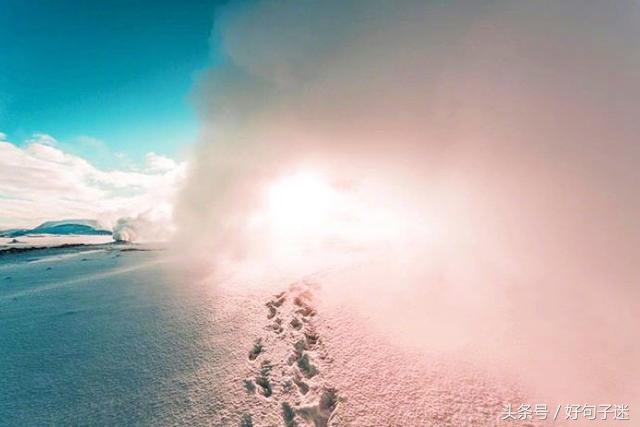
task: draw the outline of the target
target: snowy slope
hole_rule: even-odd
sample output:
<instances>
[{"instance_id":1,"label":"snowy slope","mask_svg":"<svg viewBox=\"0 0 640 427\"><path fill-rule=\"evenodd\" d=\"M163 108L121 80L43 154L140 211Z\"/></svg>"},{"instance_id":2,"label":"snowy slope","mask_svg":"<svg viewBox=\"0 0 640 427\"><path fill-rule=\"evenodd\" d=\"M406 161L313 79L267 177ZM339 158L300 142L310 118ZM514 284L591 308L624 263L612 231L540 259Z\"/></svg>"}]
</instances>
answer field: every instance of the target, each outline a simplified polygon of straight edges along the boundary
<instances>
[{"instance_id":1,"label":"snowy slope","mask_svg":"<svg viewBox=\"0 0 640 427\"><path fill-rule=\"evenodd\" d=\"M79 220L72 220L50 221L43 223L36 227L31 229L13 229L4 231L0 231L0 237L15 237L33 234L71 235L111 235L111 231L104 229L96 220L90 220L83 219Z\"/></svg>"}]
</instances>

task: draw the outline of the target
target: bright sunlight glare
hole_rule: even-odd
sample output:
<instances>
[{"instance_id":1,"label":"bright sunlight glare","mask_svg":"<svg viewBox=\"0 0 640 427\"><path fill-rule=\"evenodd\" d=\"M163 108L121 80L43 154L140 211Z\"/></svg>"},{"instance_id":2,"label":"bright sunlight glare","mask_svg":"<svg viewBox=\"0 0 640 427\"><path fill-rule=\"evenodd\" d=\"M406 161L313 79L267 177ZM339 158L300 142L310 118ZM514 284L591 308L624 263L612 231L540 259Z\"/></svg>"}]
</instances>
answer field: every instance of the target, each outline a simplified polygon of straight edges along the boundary
<instances>
[{"instance_id":1,"label":"bright sunlight glare","mask_svg":"<svg viewBox=\"0 0 640 427\"><path fill-rule=\"evenodd\" d=\"M260 216L261 222L265 221L272 234L281 243L298 239L306 240L310 238L337 240L354 244L362 244L376 240L397 241L408 234L415 235L422 232L423 218L416 218L390 195L383 196L380 188L366 188L359 185L358 190L350 189L336 188L327 177L316 172L302 171L280 178L266 189L266 208Z\"/></svg>"},{"instance_id":2,"label":"bright sunlight glare","mask_svg":"<svg viewBox=\"0 0 640 427\"><path fill-rule=\"evenodd\" d=\"M271 224L280 231L287 230L296 233L314 231L326 224L333 205L336 201L336 194L329 184L325 182L319 174L310 172L299 172L280 179L268 189L267 199L268 207L268 214Z\"/></svg>"}]
</instances>

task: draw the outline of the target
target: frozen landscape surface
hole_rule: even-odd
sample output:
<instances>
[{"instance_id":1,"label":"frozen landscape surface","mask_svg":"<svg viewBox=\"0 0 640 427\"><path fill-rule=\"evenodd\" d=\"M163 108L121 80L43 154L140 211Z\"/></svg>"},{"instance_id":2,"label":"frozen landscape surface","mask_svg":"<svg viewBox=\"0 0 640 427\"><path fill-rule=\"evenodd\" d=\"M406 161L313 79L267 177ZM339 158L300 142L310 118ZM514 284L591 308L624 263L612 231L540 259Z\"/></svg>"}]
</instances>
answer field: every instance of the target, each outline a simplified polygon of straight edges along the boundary
<instances>
[{"instance_id":1,"label":"frozen landscape surface","mask_svg":"<svg viewBox=\"0 0 640 427\"><path fill-rule=\"evenodd\" d=\"M67 245L77 245L100 244L108 243L113 241L112 235L62 235L40 234L31 234L17 237L0 237L0 252L14 249L37 248L49 248Z\"/></svg>"},{"instance_id":2,"label":"frozen landscape surface","mask_svg":"<svg viewBox=\"0 0 640 427\"><path fill-rule=\"evenodd\" d=\"M391 344L391 340L371 328L366 316L353 312L325 295L321 277L310 277L265 288L240 286L231 279L215 284L197 271L177 268L170 252L154 246L102 244L0 254L0 410L1 425L111 425L318 426L467 426L518 425L512 422L501 423L499 416L505 402L521 403L525 397L510 382L499 380L465 362L411 351Z\"/></svg>"},{"instance_id":3,"label":"frozen landscape surface","mask_svg":"<svg viewBox=\"0 0 640 427\"><path fill-rule=\"evenodd\" d=\"M244 425L331 426L471 426L515 425L499 420L505 402L522 402L523 396L514 386L499 382L468 365L400 350L369 328L367 321L342 308L321 302L321 288L312 281L304 280L291 284L268 300L262 310L262 328L257 321L252 332L255 338L245 353L245 370L231 380L242 393L229 393L230 405L226 405L221 424L232 420L241 411Z\"/></svg>"}]
</instances>

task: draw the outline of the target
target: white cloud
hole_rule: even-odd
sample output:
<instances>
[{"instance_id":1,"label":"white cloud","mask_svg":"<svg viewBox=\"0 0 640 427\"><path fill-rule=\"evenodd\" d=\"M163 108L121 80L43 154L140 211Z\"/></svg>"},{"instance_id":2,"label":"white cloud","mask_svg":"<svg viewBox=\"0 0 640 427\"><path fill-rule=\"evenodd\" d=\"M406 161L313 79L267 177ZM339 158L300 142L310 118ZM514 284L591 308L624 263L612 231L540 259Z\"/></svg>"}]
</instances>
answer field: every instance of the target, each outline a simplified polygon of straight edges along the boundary
<instances>
[{"instance_id":1,"label":"white cloud","mask_svg":"<svg viewBox=\"0 0 640 427\"><path fill-rule=\"evenodd\" d=\"M45 133L34 133L27 141L27 143L32 144L38 144L50 146L56 146L59 142L53 137Z\"/></svg>"},{"instance_id":2,"label":"white cloud","mask_svg":"<svg viewBox=\"0 0 640 427\"><path fill-rule=\"evenodd\" d=\"M146 153L145 161L146 160L147 171L152 172L164 172L169 171L177 167L177 163L173 159L157 154L153 152Z\"/></svg>"},{"instance_id":3,"label":"white cloud","mask_svg":"<svg viewBox=\"0 0 640 427\"><path fill-rule=\"evenodd\" d=\"M101 170L81 157L70 154L57 147L55 139L47 134L38 134L29 139L26 146L19 147L7 141L5 134L0 134L0 229L4 228L35 225L45 220L69 218L97 218L109 226L122 216L135 216L161 207L165 210L172 205L172 199L185 174L186 164L152 153L147 154L147 166L143 171L121 170Z\"/></svg>"}]
</instances>

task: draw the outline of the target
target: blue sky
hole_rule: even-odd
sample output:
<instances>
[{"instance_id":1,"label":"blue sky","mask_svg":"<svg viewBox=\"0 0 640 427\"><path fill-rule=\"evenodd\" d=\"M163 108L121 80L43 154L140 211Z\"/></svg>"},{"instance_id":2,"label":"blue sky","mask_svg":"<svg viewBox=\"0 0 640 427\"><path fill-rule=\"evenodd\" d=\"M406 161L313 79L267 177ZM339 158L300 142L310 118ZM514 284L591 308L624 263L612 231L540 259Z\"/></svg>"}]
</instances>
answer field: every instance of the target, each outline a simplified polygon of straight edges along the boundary
<instances>
[{"instance_id":1,"label":"blue sky","mask_svg":"<svg viewBox=\"0 0 640 427\"><path fill-rule=\"evenodd\" d=\"M180 158L183 147L196 139L197 123L189 98L191 88L198 72L217 60L216 46L210 46L214 13L227 1L206 0L180 1L145 0L141 1L5 0L0 3L0 131L13 143L22 144L35 133L51 134L66 151L82 156L99 166L112 168L116 153L124 154L131 162L140 162L149 151Z\"/></svg>"}]
</instances>

